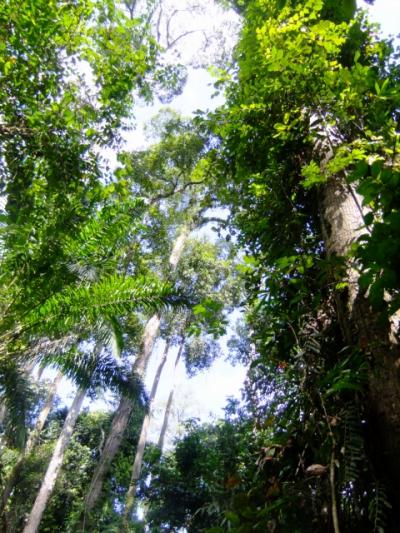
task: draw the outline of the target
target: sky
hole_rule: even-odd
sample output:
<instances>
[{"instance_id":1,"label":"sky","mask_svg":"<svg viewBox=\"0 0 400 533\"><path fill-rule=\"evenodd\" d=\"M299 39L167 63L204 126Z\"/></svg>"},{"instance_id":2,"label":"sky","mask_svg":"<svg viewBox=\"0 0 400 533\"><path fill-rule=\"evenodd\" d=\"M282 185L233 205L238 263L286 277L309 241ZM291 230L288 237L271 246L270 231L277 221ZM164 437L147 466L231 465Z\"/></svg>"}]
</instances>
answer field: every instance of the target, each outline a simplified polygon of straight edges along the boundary
<instances>
[{"instance_id":1,"label":"sky","mask_svg":"<svg viewBox=\"0 0 400 533\"><path fill-rule=\"evenodd\" d=\"M189 380L181 363L177 373L175 412L175 420L172 421L170 435L179 431L179 424L184 418L197 417L203 420L208 420L221 416L228 396L240 397L240 391L245 375L245 370L241 365L233 367L221 357L208 370ZM148 144L143 129L145 122L161 109L167 107L172 107L184 115L189 115L198 109L212 109L223 103L222 95L213 98L214 91L212 78L206 70L190 68L188 80L183 93L167 105L157 104L150 106L139 105L136 109L136 129L126 134L127 149L142 149ZM371 14L371 19L381 24L384 35L397 35L400 30L400 0L376 0L374 6L369 6L362 0L358 0L359 7L367 8ZM157 438L164 407L169 391L169 385L172 380L172 369L175 357L175 349L170 355L163 374L155 404L153 421L150 430L150 435L153 440ZM211 16L206 13L198 14L196 21L200 28L210 26L212 17L213 25L224 27L221 12ZM147 372L146 385L149 390L162 350L162 344L157 344ZM183 19L177 24L176 31L181 31L180 27L193 29L194 22L183 13ZM182 41L182 52L191 55L193 48L193 38L188 37ZM232 38L235 31L235 19L231 19L224 30L232 33L227 37ZM67 398L70 386L64 384L62 397ZM226 339L222 339L222 346L226 344ZM101 408L105 403L95 404Z\"/></svg>"},{"instance_id":2,"label":"sky","mask_svg":"<svg viewBox=\"0 0 400 533\"><path fill-rule=\"evenodd\" d=\"M362 0L358 0L358 6L366 9L370 12L371 20L381 23L383 34L386 36L390 35L395 36L400 33L400 0L375 0L373 7L367 4Z\"/></svg>"}]
</instances>

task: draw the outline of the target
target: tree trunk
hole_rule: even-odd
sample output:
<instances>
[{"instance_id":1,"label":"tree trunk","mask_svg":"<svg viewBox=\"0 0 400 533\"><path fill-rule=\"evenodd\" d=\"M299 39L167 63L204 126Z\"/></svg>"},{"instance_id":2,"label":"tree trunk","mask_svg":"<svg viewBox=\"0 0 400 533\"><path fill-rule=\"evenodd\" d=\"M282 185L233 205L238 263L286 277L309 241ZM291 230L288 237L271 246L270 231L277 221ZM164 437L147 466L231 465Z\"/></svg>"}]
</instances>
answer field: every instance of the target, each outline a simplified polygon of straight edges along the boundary
<instances>
[{"instance_id":1,"label":"tree trunk","mask_svg":"<svg viewBox=\"0 0 400 533\"><path fill-rule=\"evenodd\" d=\"M64 423L63 428L57 442L51 459L47 469L46 473L25 527L22 533L37 533L43 513L54 488L64 457L64 453L69 443L80 411L86 394L87 388L79 388L74 399Z\"/></svg>"},{"instance_id":2,"label":"tree trunk","mask_svg":"<svg viewBox=\"0 0 400 533\"><path fill-rule=\"evenodd\" d=\"M128 424L134 406L131 400L126 398L122 397L114 416L113 421L102 452L94 472L85 500L85 506L83 524L86 520L86 516L90 514L97 502L101 493L105 474L118 451ZM156 340L161 318L158 313L151 317L147 323L144 331L140 353L133 366L132 370L141 378L144 376L151 353ZM177 266L190 231L189 227L185 226L176 240L169 259L170 270L173 272Z\"/></svg>"},{"instance_id":3,"label":"tree trunk","mask_svg":"<svg viewBox=\"0 0 400 533\"><path fill-rule=\"evenodd\" d=\"M126 397L122 397L119 404L112 421L111 427L95 469L85 499L85 506L83 520L83 528L85 525L86 517L92 510L96 504L101 492L104 477L110 465L118 451L126 429L128 425L132 410L132 400Z\"/></svg>"},{"instance_id":4,"label":"tree trunk","mask_svg":"<svg viewBox=\"0 0 400 533\"><path fill-rule=\"evenodd\" d=\"M26 444L25 451L25 455L31 452L37 442L39 436L45 424L49 414L53 406L56 394L60 383L63 377L63 373L58 372L54 380L49 389L46 401L39 415L34 428L29 437Z\"/></svg>"},{"instance_id":5,"label":"tree trunk","mask_svg":"<svg viewBox=\"0 0 400 533\"><path fill-rule=\"evenodd\" d=\"M95 469L85 500L85 506L83 523L85 523L87 514L90 514L97 502L100 495L105 475L110 465L118 451L128 425L134 405L131 399L123 396L120 400L119 404L113 418L112 424L103 449ZM143 336L141 354L135 362L133 366L133 372L140 377L143 377L152 350L156 339L160 322L160 314L154 314L147 323Z\"/></svg>"},{"instance_id":6,"label":"tree trunk","mask_svg":"<svg viewBox=\"0 0 400 533\"><path fill-rule=\"evenodd\" d=\"M158 442L158 446L162 452L164 446L166 433L168 426L169 418L171 410L175 389L176 379L176 372L180 359L183 349L185 341L185 337L183 337L181 341L175 361L174 368L173 380L166 407L163 420Z\"/></svg>"},{"instance_id":7,"label":"tree trunk","mask_svg":"<svg viewBox=\"0 0 400 533\"><path fill-rule=\"evenodd\" d=\"M4 424L7 412L6 406L3 404L1 404L0 407L0 426L3 426Z\"/></svg>"},{"instance_id":8,"label":"tree trunk","mask_svg":"<svg viewBox=\"0 0 400 533\"><path fill-rule=\"evenodd\" d=\"M399 377L400 345L393 341L390 322L384 320L370 306L366 295L361 292L358 286L358 271L347 261L347 280L349 284L347 296L338 309L344 338L346 342L358 346L364 351L370 363L368 379L368 390L369 430L375 450L375 467L379 476L386 477L393 496L400 496L400 388ZM364 225L361 199L344 180L334 177L324 186L321 203L323 232L327 250L329 255L346 256L351 245L360 234Z\"/></svg>"},{"instance_id":9,"label":"tree trunk","mask_svg":"<svg viewBox=\"0 0 400 533\"><path fill-rule=\"evenodd\" d=\"M1 456L4 450L3 450L5 446L5 429L4 425L6 420L7 414L7 408L5 404L3 402L0 407L0 425L2 428L2 432L0 435L0 456Z\"/></svg>"},{"instance_id":10,"label":"tree trunk","mask_svg":"<svg viewBox=\"0 0 400 533\"><path fill-rule=\"evenodd\" d=\"M144 453L151 416L152 408L160 380L161 375L167 359L170 344L168 339L165 345L165 347L153 381L152 387L149 398L148 412L145 416L142 424L142 428L137 446L132 472L130 484L127 493L124 514L124 521L126 525L133 508L137 485L137 482L140 476Z\"/></svg>"},{"instance_id":11,"label":"tree trunk","mask_svg":"<svg viewBox=\"0 0 400 533\"><path fill-rule=\"evenodd\" d=\"M6 480L0 503L0 516L4 519L4 513L7 503L15 484L18 474L25 459L33 449L35 446L49 414L52 408L58 387L63 376L61 372L58 372L52 384L50 385L46 401L39 415L34 428L32 430L29 436L24 449ZM7 530L5 526L5 531Z\"/></svg>"}]
</instances>

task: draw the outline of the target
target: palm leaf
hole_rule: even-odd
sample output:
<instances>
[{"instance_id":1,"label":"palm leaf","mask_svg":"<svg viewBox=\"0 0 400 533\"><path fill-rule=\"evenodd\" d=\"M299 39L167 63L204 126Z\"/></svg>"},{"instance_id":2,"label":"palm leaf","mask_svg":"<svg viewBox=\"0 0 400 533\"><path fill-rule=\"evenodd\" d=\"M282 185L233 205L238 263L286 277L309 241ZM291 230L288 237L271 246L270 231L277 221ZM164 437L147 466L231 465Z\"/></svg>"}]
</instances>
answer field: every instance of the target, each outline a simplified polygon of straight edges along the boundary
<instances>
[{"instance_id":1,"label":"palm leaf","mask_svg":"<svg viewBox=\"0 0 400 533\"><path fill-rule=\"evenodd\" d=\"M114 268L119 255L123 253L124 245L132 241L133 234L137 231L141 223L140 214L145 204L139 199L134 199L116 205L112 203L106 205L80 229L77 235L72 236L68 235L64 238L63 251L67 260L67 266L79 279L89 281L95 280L100 269L103 273L108 269Z\"/></svg>"},{"instance_id":2,"label":"palm leaf","mask_svg":"<svg viewBox=\"0 0 400 533\"><path fill-rule=\"evenodd\" d=\"M29 378L25 369L19 363L14 360L9 359L7 362L0 365L0 399L6 410L6 417L4 431L8 444L13 447L23 448L26 439L27 431L27 419L33 403L35 400Z\"/></svg>"},{"instance_id":3,"label":"palm leaf","mask_svg":"<svg viewBox=\"0 0 400 533\"><path fill-rule=\"evenodd\" d=\"M104 389L110 389L120 394L136 400L140 399L142 404L146 403L146 393L141 379L136 376L132 376L130 369L123 364L118 362L110 350L104 349L100 350L92 349L88 343L84 343L80 349L76 348L72 349L67 352L54 354L46 353L40 360L40 364L44 366L50 366L59 370L64 376L72 381L79 387L95 389L99 388Z\"/></svg>"},{"instance_id":4,"label":"palm leaf","mask_svg":"<svg viewBox=\"0 0 400 533\"><path fill-rule=\"evenodd\" d=\"M91 284L87 284L79 287L69 287L47 299L44 303L27 314L24 321L26 330L34 328L38 333L64 334L76 328L87 331L100 323L105 319L123 315L134 310L140 310L153 312L172 305L182 305L185 301L177 294L172 292L171 285L142 277L135 278L113 275Z\"/></svg>"}]
</instances>

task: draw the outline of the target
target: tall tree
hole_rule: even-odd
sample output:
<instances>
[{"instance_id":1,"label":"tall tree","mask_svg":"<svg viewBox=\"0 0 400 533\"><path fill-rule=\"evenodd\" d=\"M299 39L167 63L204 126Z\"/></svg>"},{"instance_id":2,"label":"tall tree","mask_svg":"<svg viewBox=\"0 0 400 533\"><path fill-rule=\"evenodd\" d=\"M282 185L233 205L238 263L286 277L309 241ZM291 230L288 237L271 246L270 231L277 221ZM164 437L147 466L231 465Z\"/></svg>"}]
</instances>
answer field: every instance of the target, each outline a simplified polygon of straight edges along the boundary
<instances>
[{"instance_id":1,"label":"tall tree","mask_svg":"<svg viewBox=\"0 0 400 533\"><path fill-rule=\"evenodd\" d=\"M145 13L129 14L124 6L112 2L90 1L67 5L57 1L34 3L9 1L2 3L0 14L0 30L3 44L1 62L0 149L3 163L1 172L3 241L5 252L3 257L1 342L3 351L12 350L19 335L19 318L74 282L75 278L64 255L63 243L94 215L100 206L111 197L125 197L123 184L109 185L110 173L104 158L99 156L99 149L107 147L119 148L124 119L131 117L135 96L152 97L152 87L166 85L172 90L175 80L162 75L170 68L166 62L162 65L157 60L160 52Z\"/></svg>"},{"instance_id":2,"label":"tall tree","mask_svg":"<svg viewBox=\"0 0 400 533\"><path fill-rule=\"evenodd\" d=\"M211 336L216 337L224 332L225 316L232 304L229 294L240 289L232 283L233 276L229 276L231 262L227 248L220 245L213 245L202 240L191 239L187 244L175 272L176 284L182 293L186 294L194 301L201 302L190 309L165 316L162 333L166 340L166 346L155 375L150 395L149 414L145 416L132 470L131 482L128 488L124 513L124 528L128 529L129 521L134 506L138 482L140 477L151 414L152 403L156 394L161 374L166 361L169 345L179 344L175 367L179 362L180 357L183 353L188 374L193 375L198 371L209 367L219 352L217 342ZM190 333L196 333L195 339L189 339Z\"/></svg>"},{"instance_id":3,"label":"tall tree","mask_svg":"<svg viewBox=\"0 0 400 533\"><path fill-rule=\"evenodd\" d=\"M164 413L162 424L157 445L162 453L164 447L166 434L167 434L168 424L174 397L176 382L176 374L177 370L181 357L185 341L185 337L182 337L179 345L174 364L173 375L170 390L165 408Z\"/></svg>"},{"instance_id":4,"label":"tall tree","mask_svg":"<svg viewBox=\"0 0 400 533\"><path fill-rule=\"evenodd\" d=\"M65 420L63 428L57 442L41 486L24 530L26 533L37 531L48 500L52 494L57 477L61 468L65 451L70 441L80 410L88 389L93 379L93 373L98 373L99 367L102 379L106 378L103 365L100 356L102 341L98 340L95 347L93 357L90 358L91 363L84 368L84 376L86 379L86 384L79 387ZM154 293L154 302L151 302L151 295L148 302L152 306L158 306L158 296ZM148 288L144 284L144 296ZM140 293L139 296L138 303L140 299Z\"/></svg>"},{"instance_id":5,"label":"tall tree","mask_svg":"<svg viewBox=\"0 0 400 533\"><path fill-rule=\"evenodd\" d=\"M208 168L201 161L205 138L193 126L189 121L184 120L176 114L166 111L151 123L155 134L161 137L161 141L145 151L121 155L122 168L116 171L117 179L130 181L134 193L143 196L152 205L148 221L148 232L147 239L152 251L160 253L157 265L167 280L178 266L187 237L196 225L202 206L194 203L192 189L198 187L199 201L204 197L203 190ZM121 444L133 407L131 399L122 397L114 416L112 425L85 499L85 512L83 520L86 521L86 515L90 516L101 494L104 477ZM146 324L138 355L132 367L134 373L143 378L157 336L161 318L160 313L151 317ZM165 253L167 238L170 233L177 235L168 259Z\"/></svg>"},{"instance_id":6,"label":"tall tree","mask_svg":"<svg viewBox=\"0 0 400 533\"><path fill-rule=\"evenodd\" d=\"M77 530L80 512L83 507L84 495L101 449L112 417L112 411L96 411L91 407L84 409L78 419L71 440L64 456L63 466L58 476L52 496L47 505L41 521L40 530ZM67 410L60 402L57 408L51 413L34 453L30 454L22 466L12 495L12 499L7 516L7 532L14 533L22 531L25 517L30 510L35 498L34 490L39 487L67 414ZM101 517L93 526L93 531L100 531L110 529L119 521L118 503L123 501L122 495L123 489L129 481L129 471L128 467L132 460L132 450L136 444L146 400L142 387L137 387L136 411L133 415L126 438L118 454L106 479L107 490L106 495L108 506L104 501L104 508ZM93 398L98 389L92 388L87 397Z\"/></svg>"},{"instance_id":7,"label":"tall tree","mask_svg":"<svg viewBox=\"0 0 400 533\"><path fill-rule=\"evenodd\" d=\"M45 301L39 310L35 310L26 316L28 326L32 320L38 333L44 335L48 335L56 339L63 335L72 334L73 344L94 334L97 338L98 348L107 341L107 330L121 333L120 319L140 307L148 309L158 308L164 296L150 280L151 276L144 277L111 274L123 267L130 273L140 272L140 261L135 261L135 254L131 252L126 262L126 249L131 247L135 226L133 205L129 202L121 205L106 206L72 238L66 238L63 244L69 268L76 273L76 286L69 287ZM59 473L64 453L70 439L86 390L90 384L91 376L99 363L105 379L107 379L104 364L95 356L91 362L84 358L76 364L74 358L69 357L62 342L58 353L47 349L44 354L39 341L39 347L34 347L41 355L41 364L50 363L61 367L67 375L86 373L87 385L80 387L73 403L71 415L67 419L56 446L46 474L26 527L30 530L36 530ZM2 498L7 499L8 482ZM49 346L54 347L51 341Z\"/></svg>"},{"instance_id":8,"label":"tall tree","mask_svg":"<svg viewBox=\"0 0 400 533\"><path fill-rule=\"evenodd\" d=\"M113 421L100 458L97 465L89 488L85 500L85 509L84 522L86 519L86 513L90 514L97 502L101 492L104 477L113 459L118 451L125 433L134 405L131 398L122 396L118 406L114 414ZM161 320L160 313L156 313L147 321L144 331L138 356L132 368L132 372L138 377L143 378L155 342L157 338L159 325ZM186 237L186 230L178 236L171 253L170 260L171 269L175 269L180 257Z\"/></svg>"},{"instance_id":9,"label":"tall tree","mask_svg":"<svg viewBox=\"0 0 400 533\"><path fill-rule=\"evenodd\" d=\"M154 402L158 388L163 369L167 360L169 345L168 341L167 341L164 348L163 353L155 374L149 397L148 411L145 415L143 420L140 434L136 449L132 470L130 482L126 496L123 518L123 529L127 531L129 530L129 518L133 508L136 492L136 486L141 474L141 470L151 416Z\"/></svg>"},{"instance_id":10,"label":"tall tree","mask_svg":"<svg viewBox=\"0 0 400 533\"><path fill-rule=\"evenodd\" d=\"M228 87L228 105L215 113L214 127L221 140L220 163L221 176L219 198L231 206L233 223L250 256L247 261L248 283L256 300L251 314L253 338L263 362L273 371L274 366L293 378L293 368L301 374L308 369L299 388L325 423L327 450L323 464L330 465L331 520L337 531L341 482L340 439L344 438L339 427L330 425L331 416L343 409L351 386L362 389L365 395L357 398L360 428L364 419L368 426L366 445L373 468L348 497L358 501L362 485L371 476L383 480L394 498L399 491L398 481L400 424L398 419L400 392L395 364L399 349L392 315L398 305L397 259L391 253L398 248L399 234L393 223L398 217L398 196L388 191L399 176L396 125L398 118L398 67L393 60L391 43L377 39L362 15L354 17L354 2L306 1L296 2L271 2L234 2L244 17L244 28L236 51L237 69L234 80ZM322 399L327 392L311 390L323 375L331 377L347 368L354 377L364 374L365 384L339 381L343 389L343 398L337 393L337 406ZM254 389L262 384L262 367L257 371L253 363ZM304 345L315 343L315 335L320 335L314 357ZM304 350L302 367L294 359L299 349ZM392 529L398 527L394 511Z\"/></svg>"},{"instance_id":11,"label":"tall tree","mask_svg":"<svg viewBox=\"0 0 400 533\"><path fill-rule=\"evenodd\" d=\"M52 494L57 477L62 465L64 454L72 435L75 425L78 416L87 391L85 387L78 389L65 421L64 425L58 440L39 491L23 531L25 533L37 533L43 513L46 507L48 500Z\"/></svg>"}]
</instances>

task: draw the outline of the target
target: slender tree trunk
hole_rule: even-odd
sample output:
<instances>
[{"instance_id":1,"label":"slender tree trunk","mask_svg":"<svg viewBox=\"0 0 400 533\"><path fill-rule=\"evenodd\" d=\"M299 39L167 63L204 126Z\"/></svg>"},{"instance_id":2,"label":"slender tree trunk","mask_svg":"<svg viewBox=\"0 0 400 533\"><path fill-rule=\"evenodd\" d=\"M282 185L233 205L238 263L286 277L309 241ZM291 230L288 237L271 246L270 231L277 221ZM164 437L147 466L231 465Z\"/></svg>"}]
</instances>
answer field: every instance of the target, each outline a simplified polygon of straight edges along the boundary
<instances>
[{"instance_id":1,"label":"slender tree trunk","mask_svg":"<svg viewBox=\"0 0 400 533\"><path fill-rule=\"evenodd\" d=\"M85 500L85 507L83 519L83 528L85 527L86 517L93 509L96 504L101 493L104 477L111 463L118 451L126 429L128 425L132 410L132 400L126 397L122 397L119 404L112 421L111 427L102 450L88 489Z\"/></svg>"},{"instance_id":2,"label":"slender tree trunk","mask_svg":"<svg viewBox=\"0 0 400 533\"><path fill-rule=\"evenodd\" d=\"M139 439L137 446L132 472L130 484L127 492L124 513L124 522L126 527L128 520L133 508L137 486L137 482L139 478L143 461L144 452L147 439L148 430L151 418L153 404L157 391L161 375L167 359L169 347L169 340L167 340L164 350L153 381L152 388L150 393L148 411L144 418Z\"/></svg>"},{"instance_id":3,"label":"slender tree trunk","mask_svg":"<svg viewBox=\"0 0 400 533\"><path fill-rule=\"evenodd\" d=\"M105 475L119 449L131 416L134 405L131 399L126 397L122 396L112 421L111 427L106 440L100 457L97 463L85 500L85 508L83 522L83 526L86 521L86 515L92 511L98 500L101 492ZM139 377L143 377L152 350L157 337L160 320L160 315L155 313L147 323L145 329L142 342L141 354L133 366L133 370Z\"/></svg>"},{"instance_id":4,"label":"slender tree trunk","mask_svg":"<svg viewBox=\"0 0 400 533\"><path fill-rule=\"evenodd\" d=\"M61 372L58 372L52 384L50 385L46 401L39 415L34 428L32 430L29 436L24 449L6 480L0 503L0 516L3 517L7 503L15 484L17 477L26 457L28 456L35 446L49 414L53 406L56 393L61 380L63 376Z\"/></svg>"},{"instance_id":5,"label":"slender tree trunk","mask_svg":"<svg viewBox=\"0 0 400 533\"><path fill-rule=\"evenodd\" d=\"M83 522L85 524L87 514L89 515L95 506L100 496L105 475L108 470L110 465L118 451L127 427L134 406L132 400L122 397L113 418L112 424L101 455L94 472L85 500L85 508ZM141 379L144 376L151 353L157 337L161 318L158 313L150 318L146 325L142 341L140 353L133 366L133 372L137 374ZM184 227L176 240L169 259L170 270L174 271L177 266L190 231L190 227Z\"/></svg>"},{"instance_id":6,"label":"slender tree trunk","mask_svg":"<svg viewBox=\"0 0 400 533\"><path fill-rule=\"evenodd\" d=\"M0 424L2 427L5 421L7 410L5 405L3 404L1 404L0 407Z\"/></svg>"},{"instance_id":7,"label":"slender tree trunk","mask_svg":"<svg viewBox=\"0 0 400 533\"><path fill-rule=\"evenodd\" d=\"M378 473L387 479L393 496L398 497L400 493L400 388L399 375L400 347L393 339L390 321L385 322L370 305L366 295L358 288L358 272L348 261L347 269L348 292L338 309L344 337L347 342L360 347L364 352L370 363L368 379L368 390L369 428L371 441L375 443L375 467ZM360 234L364 225L361 198L339 177L330 178L324 188L321 202L323 231L328 253L343 256L347 254L351 245Z\"/></svg>"},{"instance_id":8,"label":"slender tree trunk","mask_svg":"<svg viewBox=\"0 0 400 533\"><path fill-rule=\"evenodd\" d=\"M180 360L184 345L185 341L185 337L183 337L180 344L175 361L174 368L173 379L165 411L162 425L158 441L158 446L162 452L164 446L166 433L168 426L169 418L171 410L175 389L176 381L176 371Z\"/></svg>"},{"instance_id":9,"label":"slender tree trunk","mask_svg":"<svg viewBox=\"0 0 400 533\"><path fill-rule=\"evenodd\" d=\"M79 388L74 399L64 423L63 428L57 442L40 489L33 506L23 533L37 533L42 516L48 501L53 491L63 460L65 451L69 443L80 411L86 394L87 388Z\"/></svg>"},{"instance_id":10,"label":"slender tree trunk","mask_svg":"<svg viewBox=\"0 0 400 533\"><path fill-rule=\"evenodd\" d=\"M5 429L4 425L7 415L7 408L5 404L3 402L0 407L0 426L1 424L3 430L1 434L0 435L0 456L2 455L4 446L5 446Z\"/></svg>"},{"instance_id":11,"label":"slender tree trunk","mask_svg":"<svg viewBox=\"0 0 400 533\"><path fill-rule=\"evenodd\" d=\"M49 414L53 406L56 394L61 381L63 377L63 373L58 372L54 380L49 389L46 401L39 415L34 428L29 437L26 444L25 451L25 455L31 452L37 443L40 434L45 424Z\"/></svg>"}]
</instances>

